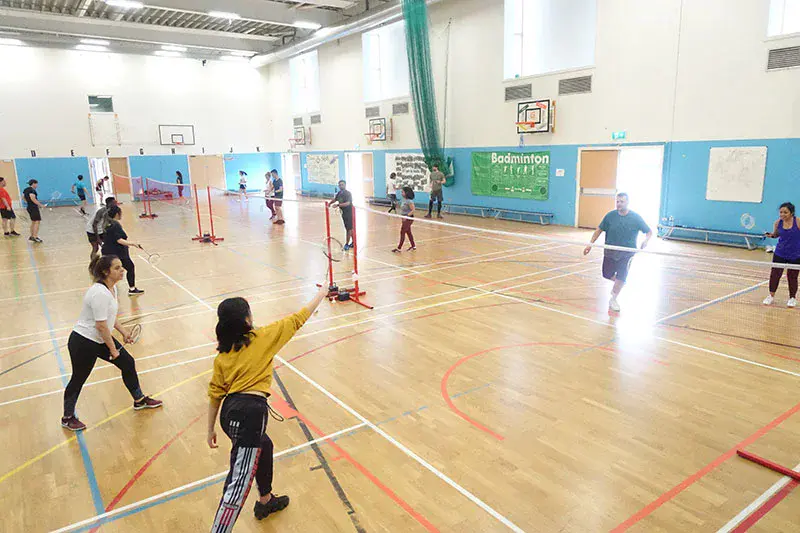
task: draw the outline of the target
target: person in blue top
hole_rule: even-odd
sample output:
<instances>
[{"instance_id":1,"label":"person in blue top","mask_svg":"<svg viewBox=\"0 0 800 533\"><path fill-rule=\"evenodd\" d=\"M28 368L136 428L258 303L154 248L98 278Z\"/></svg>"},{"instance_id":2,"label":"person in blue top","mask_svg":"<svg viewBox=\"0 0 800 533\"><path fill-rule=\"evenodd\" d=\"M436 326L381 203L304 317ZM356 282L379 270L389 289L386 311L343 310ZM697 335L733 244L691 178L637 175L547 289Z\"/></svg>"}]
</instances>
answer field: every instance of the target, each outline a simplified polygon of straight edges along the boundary
<instances>
[{"instance_id":1,"label":"person in blue top","mask_svg":"<svg viewBox=\"0 0 800 533\"><path fill-rule=\"evenodd\" d=\"M592 246L602 233L606 233L605 244L626 248L636 249L639 232L645 233L645 238L641 244L641 249L645 248L652 236L652 231L639 214L629 210L629 198L627 193L621 192L616 195L616 210L607 213L590 239L590 243L584 250L584 255L590 254ZM605 249L602 271L603 277L614 282L609 303L609 310L616 312L621 311L617 299L626 282L630 264L636 252Z\"/></svg>"},{"instance_id":2,"label":"person in blue top","mask_svg":"<svg viewBox=\"0 0 800 533\"><path fill-rule=\"evenodd\" d=\"M80 213L85 216L87 215L85 209L87 205L86 194L86 189L85 185L83 181L84 179L83 175L78 175L76 182L72 185L71 192L77 195L81 202L80 207Z\"/></svg>"},{"instance_id":3,"label":"person in blue top","mask_svg":"<svg viewBox=\"0 0 800 533\"><path fill-rule=\"evenodd\" d=\"M786 202L779 207L779 219L775 223L772 233L764 233L767 237L778 238L778 243L774 251L773 263L800 266L800 223L795 215L795 207L791 202ZM797 306L798 279L798 269L788 268L787 277L789 288L789 299L786 306L793 308ZM774 302L774 298L785 268L774 267L771 271L769 286L769 296L763 301L763 305L770 305Z\"/></svg>"}]
</instances>

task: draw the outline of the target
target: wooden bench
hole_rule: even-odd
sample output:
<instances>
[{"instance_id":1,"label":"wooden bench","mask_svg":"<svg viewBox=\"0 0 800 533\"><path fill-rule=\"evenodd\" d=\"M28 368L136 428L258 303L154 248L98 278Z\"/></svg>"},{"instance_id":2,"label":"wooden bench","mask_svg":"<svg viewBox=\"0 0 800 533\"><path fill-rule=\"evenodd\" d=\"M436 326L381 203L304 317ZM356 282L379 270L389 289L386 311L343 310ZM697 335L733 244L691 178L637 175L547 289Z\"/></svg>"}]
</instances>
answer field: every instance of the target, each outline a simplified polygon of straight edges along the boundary
<instances>
[{"instance_id":1,"label":"wooden bench","mask_svg":"<svg viewBox=\"0 0 800 533\"><path fill-rule=\"evenodd\" d=\"M745 248L749 250L753 250L759 247L763 242L765 238L764 234L754 233L736 232L684 226L675 225L671 226L667 225L659 225L658 229L660 237L665 240L675 240L691 242L701 242L718 245ZM680 235L685 233L689 235ZM739 240L744 242L737 242Z\"/></svg>"},{"instance_id":2,"label":"wooden bench","mask_svg":"<svg viewBox=\"0 0 800 533\"><path fill-rule=\"evenodd\" d=\"M512 220L522 222L526 222L537 223L543 225L550 225L554 215L551 213L537 212L503 209L494 209L496 212L494 219ZM539 220L526 220L526 217L535 219Z\"/></svg>"}]
</instances>

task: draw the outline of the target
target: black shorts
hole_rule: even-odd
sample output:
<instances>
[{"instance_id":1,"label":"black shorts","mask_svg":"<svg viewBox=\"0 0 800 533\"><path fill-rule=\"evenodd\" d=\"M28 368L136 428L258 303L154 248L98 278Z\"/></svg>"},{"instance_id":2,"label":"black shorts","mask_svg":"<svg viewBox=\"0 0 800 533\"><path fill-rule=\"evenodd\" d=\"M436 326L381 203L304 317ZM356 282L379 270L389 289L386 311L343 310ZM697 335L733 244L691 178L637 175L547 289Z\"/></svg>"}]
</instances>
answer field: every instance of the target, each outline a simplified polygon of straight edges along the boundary
<instances>
[{"instance_id":1,"label":"black shorts","mask_svg":"<svg viewBox=\"0 0 800 533\"><path fill-rule=\"evenodd\" d=\"M773 263L784 264L796 265L800 265L800 258L794 259L788 259L781 256L777 254L773 254Z\"/></svg>"},{"instance_id":2,"label":"black shorts","mask_svg":"<svg viewBox=\"0 0 800 533\"><path fill-rule=\"evenodd\" d=\"M431 191L430 196L430 201L436 201L440 203L443 202L443 193L441 189L437 191Z\"/></svg>"},{"instance_id":3,"label":"black shorts","mask_svg":"<svg viewBox=\"0 0 800 533\"><path fill-rule=\"evenodd\" d=\"M16 218L16 216L13 210L14 209L0 209L0 218L1 218L5 220L12 220Z\"/></svg>"},{"instance_id":4,"label":"black shorts","mask_svg":"<svg viewBox=\"0 0 800 533\"><path fill-rule=\"evenodd\" d=\"M635 254L622 252L616 252L612 255L605 255L602 266L602 274L605 279L612 280L616 279L625 282L627 278L631 262Z\"/></svg>"},{"instance_id":5,"label":"black shorts","mask_svg":"<svg viewBox=\"0 0 800 533\"><path fill-rule=\"evenodd\" d=\"M342 210L342 218L344 226L347 231L351 231L353 228L353 218L352 213L348 210Z\"/></svg>"},{"instance_id":6,"label":"black shorts","mask_svg":"<svg viewBox=\"0 0 800 533\"><path fill-rule=\"evenodd\" d=\"M88 240L90 244L102 244L102 234L98 235L93 233L87 232L87 234Z\"/></svg>"},{"instance_id":7,"label":"black shorts","mask_svg":"<svg viewBox=\"0 0 800 533\"><path fill-rule=\"evenodd\" d=\"M242 184L239 185L239 190L242 191L246 191L246 185Z\"/></svg>"},{"instance_id":8,"label":"black shorts","mask_svg":"<svg viewBox=\"0 0 800 533\"><path fill-rule=\"evenodd\" d=\"M40 221L42 220L40 210L38 206L34 205L32 206L28 206L26 209L28 213L29 217L32 222Z\"/></svg>"},{"instance_id":9,"label":"black shorts","mask_svg":"<svg viewBox=\"0 0 800 533\"><path fill-rule=\"evenodd\" d=\"M78 190L77 195L81 201L85 201L86 200L86 196L84 191L79 191Z\"/></svg>"}]
</instances>

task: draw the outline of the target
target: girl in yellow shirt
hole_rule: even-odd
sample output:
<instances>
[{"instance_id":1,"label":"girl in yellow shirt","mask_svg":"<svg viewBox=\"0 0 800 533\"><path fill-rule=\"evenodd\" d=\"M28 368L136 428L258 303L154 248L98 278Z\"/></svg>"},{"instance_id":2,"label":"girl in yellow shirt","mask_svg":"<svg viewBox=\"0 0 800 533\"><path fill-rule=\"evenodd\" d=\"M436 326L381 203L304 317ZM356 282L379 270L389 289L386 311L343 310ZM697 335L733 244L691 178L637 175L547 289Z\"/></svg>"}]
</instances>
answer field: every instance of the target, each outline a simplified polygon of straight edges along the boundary
<instances>
[{"instance_id":1,"label":"girl in yellow shirt","mask_svg":"<svg viewBox=\"0 0 800 533\"><path fill-rule=\"evenodd\" d=\"M230 468L211 533L223 533L231 531L247 498L252 482L255 477L260 496L253 509L258 520L288 507L290 497L272 495L273 465L273 443L266 433L268 410L268 399L272 383L274 357L304 324L329 292L325 281L315 297L297 312L265 327L254 329L250 306L244 298L225 299L217 308L218 322L216 329L218 356L214 359L213 375L209 384L208 445L212 448L217 448L216 418L221 406L220 425L232 442Z\"/></svg>"}]
</instances>

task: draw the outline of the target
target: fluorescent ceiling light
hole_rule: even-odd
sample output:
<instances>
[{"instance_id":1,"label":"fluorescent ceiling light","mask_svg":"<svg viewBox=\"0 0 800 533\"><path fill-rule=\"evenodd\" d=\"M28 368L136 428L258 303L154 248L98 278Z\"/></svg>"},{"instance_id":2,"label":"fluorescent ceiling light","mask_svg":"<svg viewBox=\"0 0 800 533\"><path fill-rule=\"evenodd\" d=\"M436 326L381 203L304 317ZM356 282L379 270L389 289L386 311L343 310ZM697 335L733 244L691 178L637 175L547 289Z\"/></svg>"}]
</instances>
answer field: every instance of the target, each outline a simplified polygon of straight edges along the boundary
<instances>
[{"instance_id":1,"label":"fluorescent ceiling light","mask_svg":"<svg viewBox=\"0 0 800 533\"><path fill-rule=\"evenodd\" d=\"M82 44L76 46L75 49L77 50L91 52L107 52L108 48L102 46L92 45L86 45Z\"/></svg>"},{"instance_id":2,"label":"fluorescent ceiling light","mask_svg":"<svg viewBox=\"0 0 800 533\"><path fill-rule=\"evenodd\" d=\"M333 33L334 32L334 28L329 27L325 27L320 29L314 33L314 37L325 37Z\"/></svg>"},{"instance_id":3,"label":"fluorescent ceiling light","mask_svg":"<svg viewBox=\"0 0 800 533\"><path fill-rule=\"evenodd\" d=\"M219 11L211 11L207 13L210 17L221 18L231 20L239 19L242 17L238 14L229 12Z\"/></svg>"},{"instance_id":4,"label":"fluorescent ceiling light","mask_svg":"<svg viewBox=\"0 0 800 533\"><path fill-rule=\"evenodd\" d=\"M110 42L106 40L98 39L82 39L79 41L83 44L90 45L107 46L110 45Z\"/></svg>"},{"instance_id":5,"label":"fluorescent ceiling light","mask_svg":"<svg viewBox=\"0 0 800 533\"><path fill-rule=\"evenodd\" d=\"M238 51L234 50L236 51L230 51L230 54L234 56L245 57L249 58L250 57L257 54L255 53L257 52L249 51Z\"/></svg>"},{"instance_id":6,"label":"fluorescent ceiling light","mask_svg":"<svg viewBox=\"0 0 800 533\"><path fill-rule=\"evenodd\" d=\"M105 3L110 6L117 7L125 9L140 9L144 7L144 4L141 2L133 0L105 0Z\"/></svg>"},{"instance_id":7,"label":"fluorescent ceiling light","mask_svg":"<svg viewBox=\"0 0 800 533\"><path fill-rule=\"evenodd\" d=\"M299 28L305 29L316 30L321 29L322 25L317 23L304 21L298 21L293 24L294 27Z\"/></svg>"},{"instance_id":8,"label":"fluorescent ceiling light","mask_svg":"<svg viewBox=\"0 0 800 533\"><path fill-rule=\"evenodd\" d=\"M187 47L174 45L164 45L161 47L163 51L172 52L185 52L187 51Z\"/></svg>"},{"instance_id":9,"label":"fluorescent ceiling light","mask_svg":"<svg viewBox=\"0 0 800 533\"><path fill-rule=\"evenodd\" d=\"M0 31L0 35L13 36L17 36L22 34L20 32L12 31Z\"/></svg>"},{"instance_id":10,"label":"fluorescent ceiling light","mask_svg":"<svg viewBox=\"0 0 800 533\"><path fill-rule=\"evenodd\" d=\"M154 56L155 55L163 57L182 57L182 54L176 51L159 50L154 52Z\"/></svg>"},{"instance_id":11,"label":"fluorescent ceiling light","mask_svg":"<svg viewBox=\"0 0 800 533\"><path fill-rule=\"evenodd\" d=\"M0 38L0 45L17 46L21 46L25 44L24 42L18 39L8 38Z\"/></svg>"},{"instance_id":12,"label":"fluorescent ceiling light","mask_svg":"<svg viewBox=\"0 0 800 533\"><path fill-rule=\"evenodd\" d=\"M246 57L232 55L228 55L226 56L222 56L218 59L225 61L229 61L238 62L247 61Z\"/></svg>"}]
</instances>

